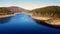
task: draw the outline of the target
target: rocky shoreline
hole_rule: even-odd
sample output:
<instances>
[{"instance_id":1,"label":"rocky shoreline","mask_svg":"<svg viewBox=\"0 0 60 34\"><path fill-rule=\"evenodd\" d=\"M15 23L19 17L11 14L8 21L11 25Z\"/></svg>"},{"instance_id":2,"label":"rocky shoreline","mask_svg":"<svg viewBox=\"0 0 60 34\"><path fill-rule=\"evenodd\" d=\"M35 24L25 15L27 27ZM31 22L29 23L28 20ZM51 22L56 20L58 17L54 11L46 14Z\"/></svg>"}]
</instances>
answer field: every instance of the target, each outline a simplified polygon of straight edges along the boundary
<instances>
[{"instance_id":1,"label":"rocky shoreline","mask_svg":"<svg viewBox=\"0 0 60 34\"><path fill-rule=\"evenodd\" d=\"M8 17L15 16L15 14L11 14L9 15L0 15L0 18L4 18Z\"/></svg>"},{"instance_id":2,"label":"rocky shoreline","mask_svg":"<svg viewBox=\"0 0 60 34\"><path fill-rule=\"evenodd\" d=\"M60 19L58 18L53 18L55 19L48 17L44 17L36 15L38 16L36 16L31 13L29 14L32 18L33 19L38 23L44 25L50 26L53 27L60 28Z\"/></svg>"},{"instance_id":3,"label":"rocky shoreline","mask_svg":"<svg viewBox=\"0 0 60 34\"><path fill-rule=\"evenodd\" d=\"M47 26L56 28L60 28L60 25L53 25L48 23L44 20L40 20L32 18L39 24L41 24Z\"/></svg>"}]
</instances>

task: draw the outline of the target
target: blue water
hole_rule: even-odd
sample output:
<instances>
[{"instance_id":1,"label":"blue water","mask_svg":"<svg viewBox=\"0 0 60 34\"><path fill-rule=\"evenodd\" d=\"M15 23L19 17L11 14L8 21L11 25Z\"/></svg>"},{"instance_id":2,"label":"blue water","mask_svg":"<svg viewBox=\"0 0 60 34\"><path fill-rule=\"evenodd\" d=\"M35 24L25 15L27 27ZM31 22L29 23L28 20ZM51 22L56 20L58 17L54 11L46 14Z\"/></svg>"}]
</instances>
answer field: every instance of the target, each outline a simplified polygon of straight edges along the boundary
<instances>
[{"instance_id":1,"label":"blue water","mask_svg":"<svg viewBox=\"0 0 60 34\"><path fill-rule=\"evenodd\" d=\"M2 34L6 34L4 33L9 34L28 34L26 33L31 34L35 34L33 33L37 34L39 33L40 34L56 34L60 33L60 29L53 28L39 24L37 24L35 20L34 20L29 16L25 14L18 14L15 16L11 17L11 18L8 22L2 23L0 23L0 33Z\"/></svg>"}]
</instances>

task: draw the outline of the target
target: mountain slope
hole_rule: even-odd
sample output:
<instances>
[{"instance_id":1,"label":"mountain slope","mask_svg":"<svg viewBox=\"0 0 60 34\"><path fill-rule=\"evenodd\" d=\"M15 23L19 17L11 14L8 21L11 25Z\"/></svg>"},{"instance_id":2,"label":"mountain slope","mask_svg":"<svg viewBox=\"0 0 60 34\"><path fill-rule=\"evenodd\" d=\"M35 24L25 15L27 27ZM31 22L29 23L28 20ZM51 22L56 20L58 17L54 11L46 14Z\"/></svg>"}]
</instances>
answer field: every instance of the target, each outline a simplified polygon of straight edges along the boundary
<instances>
[{"instance_id":1,"label":"mountain slope","mask_svg":"<svg viewBox=\"0 0 60 34\"><path fill-rule=\"evenodd\" d=\"M0 15L4 15L13 14L15 13L7 9L7 7L0 7Z\"/></svg>"},{"instance_id":2,"label":"mountain slope","mask_svg":"<svg viewBox=\"0 0 60 34\"><path fill-rule=\"evenodd\" d=\"M60 27L60 6L47 6L45 7L32 10L29 12L28 11L29 16L30 14L31 16L34 20L37 20L35 21L41 23L51 25L55 27Z\"/></svg>"},{"instance_id":3,"label":"mountain slope","mask_svg":"<svg viewBox=\"0 0 60 34\"><path fill-rule=\"evenodd\" d=\"M15 6L10 6L12 7L8 7L8 9L14 12L28 12L29 10L19 7Z\"/></svg>"},{"instance_id":4,"label":"mountain slope","mask_svg":"<svg viewBox=\"0 0 60 34\"><path fill-rule=\"evenodd\" d=\"M38 16L42 16L49 17L53 17L60 18L60 6L48 6L46 7L35 9L29 12L30 13L34 13L31 15Z\"/></svg>"}]
</instances>

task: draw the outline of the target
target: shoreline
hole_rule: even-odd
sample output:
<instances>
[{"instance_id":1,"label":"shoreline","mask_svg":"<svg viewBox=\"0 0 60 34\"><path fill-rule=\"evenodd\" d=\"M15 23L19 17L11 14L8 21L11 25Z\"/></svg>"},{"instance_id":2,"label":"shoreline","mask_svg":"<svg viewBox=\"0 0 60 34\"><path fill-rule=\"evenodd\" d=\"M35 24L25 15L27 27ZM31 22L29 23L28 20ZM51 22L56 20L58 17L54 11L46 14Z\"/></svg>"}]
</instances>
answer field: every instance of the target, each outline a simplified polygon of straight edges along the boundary
<instances>
[{"instance_id":1,"label":"shoreline","mask_svg":"<svg viewBox=\"0 0 60 34\"><path fill-rule=\"evenodd\" d=\"M55 25L60 25L60 18L56 18L46 17L41 16L39 17L40 16L35 16L30 13L31 14L27 14L29 15L34 19L39 21L37 22L41 21L45 21L43 22L46 23L50 25L57 26Z\"/></svg>"},{"instance_id":2,"label":"shoreline","mask_svg":"<svg viewBox=\"0 0 60 34\"><path fill-rule=\"evenodd\" d=\"M60 28L60 19L57 19L53 20L49 18L45 18L41 17L37 18L38 17L32 17L32 19L33 19L38 23L43 24L49 26L56 27Z\"/></svg>"},{"instance_id":3,"label":"shoreline","mask_svg":"<svg viewBox=\"0 0 60 34\"><path fill-rule=\"evenodd\" d=\"M17 14L24 14L22 13L13 13L15 14L5 15L1 15L0 18L4 18L12 16L15 16Z\"/></svg>"},{"instance_id":4,"label":"shoreline","mask_svg":"<svg viewBox=\"0 0 60 34\"><path fill-rule=\"evenodd\" d=\"M45 22L41 20L33 19L37 22L35 23L41 24L45 26L52 27L52 28L56 28L60 29L60 25L52 25Z\"/></svg>"},{"instance_id":5,"label":"shoreline","mask_svg":"<svg viewBox=\"0 0 60 34\"><path fill-rule=\"evenodd\" d=\"M0 18L4 18L12 16L15 16L17 14L13 13L15 14L5 15L1 15Z\"/></svg>"},{"instance_id":6,"label":"shoreline","mask_svg":"<svg viewBox=\"0 0 60 34\"><path fill-rule=\"evenodd\" d=\"M39 21L44 21L46 23L51 25L60 25L60 19L56 19L55 20L47 17L37 17L37 16L32 16L32 15L30 15L34 19ZM16 14L22 14L22 13L14 13L14 14L10 14L10 15L3 15L3 16L0 16L0 18L6 18L7 17L15 16ZM29 14L28 14L29 15Z\"/></svg>"}]
</instances>

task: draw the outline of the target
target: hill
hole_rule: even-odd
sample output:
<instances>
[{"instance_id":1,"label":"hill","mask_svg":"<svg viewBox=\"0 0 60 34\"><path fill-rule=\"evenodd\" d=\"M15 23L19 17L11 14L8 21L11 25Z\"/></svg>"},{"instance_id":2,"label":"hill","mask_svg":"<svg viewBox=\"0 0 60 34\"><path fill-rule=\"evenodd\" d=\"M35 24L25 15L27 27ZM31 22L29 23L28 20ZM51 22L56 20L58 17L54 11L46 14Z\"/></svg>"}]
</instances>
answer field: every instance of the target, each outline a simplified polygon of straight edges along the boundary
<instances>
[{"instance_id":1,"label":"hill","mask_svg":"<svg viewBox=\"0 0 60 34\"><path fill-rule=\"evenodd\" d=\"M15 13L7 9L7 7L0 7L0 15L6 15L13 14Z\"/></svg>"},{"instance_id":2,"label":"hill","mask_svg":"<svg viewBox=\"0 0 60 34\"><path fill-rule=\"evenodd\" d=\"M28 12L29 16L30 14L31 16L35 21L36 19L36 22L46 24L51 25L55 27L60 27L60 6L45 6L47 7L39 8L35 9Z\"/></svg>"},{"instance_id":3,"label":"hill","mask_svg":"<svg viewBox=\"0 0 60 34\"><path fill-rule=\"evenodd\" d=\"M23 12L28 12L29 10L19 7L15 6L10 6L12 7L8 7L8 9L16 13Z\"/></svg>"},{"instance_id":4,"label":"hill","mask_svg":"<svg viewBox=\"0 0 60 34\"><path fill-rule=\"evenodd\" d=\"M46 6L48 7L38 8L33 10L28 13L32 13L33 16L40 16L45 17L56 18L60 18L60 6Z\"/></svg>"}]
</instances>

